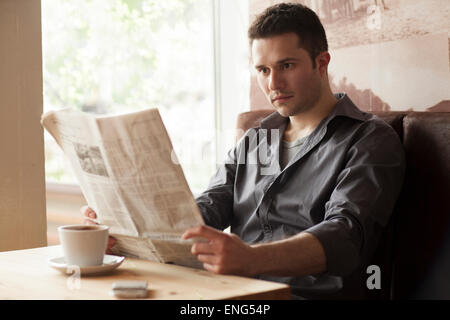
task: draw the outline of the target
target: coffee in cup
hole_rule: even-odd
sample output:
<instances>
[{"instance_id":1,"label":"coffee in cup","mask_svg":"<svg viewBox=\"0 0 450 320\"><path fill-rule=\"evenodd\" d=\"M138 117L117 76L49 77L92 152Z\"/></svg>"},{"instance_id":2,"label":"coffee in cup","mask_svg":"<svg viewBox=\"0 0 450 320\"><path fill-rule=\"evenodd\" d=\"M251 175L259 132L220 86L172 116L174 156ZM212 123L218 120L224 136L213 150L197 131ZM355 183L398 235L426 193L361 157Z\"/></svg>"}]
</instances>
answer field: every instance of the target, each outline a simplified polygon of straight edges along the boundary
<instances>
[{"instance_id":1,"label":"coffee in cup","mask_svg":"<svg viewBox=\"0 0 450 320\"><path fill-rule=\"evenodd\" d=\"M58 227L59 238L63 249L66 265L75 265L80 267L97 266L103 264L103 260L107 245L109 227L105 225L86 225L81 224L77 225L67 225Z\"/></svg>"}]
</instances>

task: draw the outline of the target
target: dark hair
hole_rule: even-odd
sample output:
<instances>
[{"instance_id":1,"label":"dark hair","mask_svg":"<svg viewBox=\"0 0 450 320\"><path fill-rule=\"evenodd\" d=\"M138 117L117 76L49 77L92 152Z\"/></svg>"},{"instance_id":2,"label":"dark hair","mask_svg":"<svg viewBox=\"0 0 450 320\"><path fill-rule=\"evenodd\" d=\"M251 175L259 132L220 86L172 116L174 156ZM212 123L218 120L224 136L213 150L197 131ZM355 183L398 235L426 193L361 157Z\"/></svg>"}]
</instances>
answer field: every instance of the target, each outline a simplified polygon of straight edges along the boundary
<instances>
[{"instance_id":1,"label":"dark hair","mask_svg":"<svg viewBox=\"0 0 450 320\"><path fill-rule=\"evenodd\" d=\"M267 8L266 10L259 14L249 28L248 33L248 37L251 45L255 39L266 38L291 32L296 33L299 38L299 43L301 47L308 51L313 63L313 67L315 67L315 59L320 52L328 51L328 45L324 28L315 12L303 5L295 3L280 3Z\"/></svg>"}]
</instances>

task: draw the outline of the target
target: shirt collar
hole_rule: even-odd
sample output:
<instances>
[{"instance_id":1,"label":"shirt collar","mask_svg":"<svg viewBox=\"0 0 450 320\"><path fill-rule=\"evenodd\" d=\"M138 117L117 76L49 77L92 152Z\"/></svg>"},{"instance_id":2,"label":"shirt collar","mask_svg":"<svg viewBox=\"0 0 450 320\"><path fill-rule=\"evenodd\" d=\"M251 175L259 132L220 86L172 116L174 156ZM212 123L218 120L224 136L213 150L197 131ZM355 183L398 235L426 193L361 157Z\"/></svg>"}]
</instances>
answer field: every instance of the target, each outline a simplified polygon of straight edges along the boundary
<instances>
[{"instance_id":1,"label":"shirt collar","mask_svg":"<svg viewBox=\"0 0 450 320\"><path fill-rule=\"evenodd\" d=\"M327 123L337 116L342 116L350 118L361 121L364 121L371 117L371 115L367 113L362 111L356 107L347 94L343 93L336 93L335 96L338 100L332 111L325 121ZM281 116L278 112L274 112L265 118L261 121L261 128L266 129L280 128L282 126L287 124L289 118Z\"/></svg>"}]
</instances>

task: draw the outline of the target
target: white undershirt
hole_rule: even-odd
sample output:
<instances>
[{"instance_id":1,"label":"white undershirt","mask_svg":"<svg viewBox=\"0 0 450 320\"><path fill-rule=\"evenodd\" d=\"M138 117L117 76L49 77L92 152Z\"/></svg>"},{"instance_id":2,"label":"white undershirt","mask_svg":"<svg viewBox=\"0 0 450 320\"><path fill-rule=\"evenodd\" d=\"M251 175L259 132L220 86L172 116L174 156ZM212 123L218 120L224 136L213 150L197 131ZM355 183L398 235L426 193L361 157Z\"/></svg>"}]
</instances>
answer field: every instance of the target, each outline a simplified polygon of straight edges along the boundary
<instances>
[{"instance_id":1,"label":"white undershirt","mask_svg":"<svg viewBox=\"0 0 450 320\"><path fill-rule=\"evenodd\" d=\"M305 136L294 141L290 142L283 140L282 141L281 159L280 160L281 169L283 170L289 162L298 152L301 148L306 140L308 136Z\"/></svg>"}]
</instances>

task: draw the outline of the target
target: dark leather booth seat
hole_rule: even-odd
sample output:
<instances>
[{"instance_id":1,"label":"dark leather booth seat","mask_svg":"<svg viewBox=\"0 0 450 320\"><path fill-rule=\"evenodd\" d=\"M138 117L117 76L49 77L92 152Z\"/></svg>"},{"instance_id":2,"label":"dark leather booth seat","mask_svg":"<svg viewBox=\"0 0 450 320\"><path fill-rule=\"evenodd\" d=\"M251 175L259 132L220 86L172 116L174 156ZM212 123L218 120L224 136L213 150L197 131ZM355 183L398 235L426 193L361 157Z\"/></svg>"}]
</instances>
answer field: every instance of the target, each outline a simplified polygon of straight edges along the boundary
<instances>
[{"instance_id":1,"label":"dark leather booth seat","mask_svg":"<svg viewBox=\"0 0 450 320\"><path fill-rule=\"evenodd\" d=\"M399 200L399 209L396 213L395 236L396 243L393 264L392 299L450 299L450 113L411 112L403 120L404 144L407 162L407 170L402 194Z\"/></svg>"},{"instance_id":2,"label":"dark leather booth seat","mask_svg":"<svg viewBox=\"0 0 450 320\"><path fill-rule=\"evenodd\" d=\"M369 276L362 269L358 275L361 286L357 288L350 287L346 290L354 290L356 299L381 299L386 300L409 299L450 299L450 113L440 112L373 112L378 116L392 126L399 135L404 145L407 165L404 185L390 220L384 230L373 258L369 264L379 265L381 272L381 289L366 289L366 280ZM237 123L238 133L236 138L240 138L247 129L258 126L260 121L275 110L266 109L246 112L239 115Z\"/></svg>"}]
</instances>

